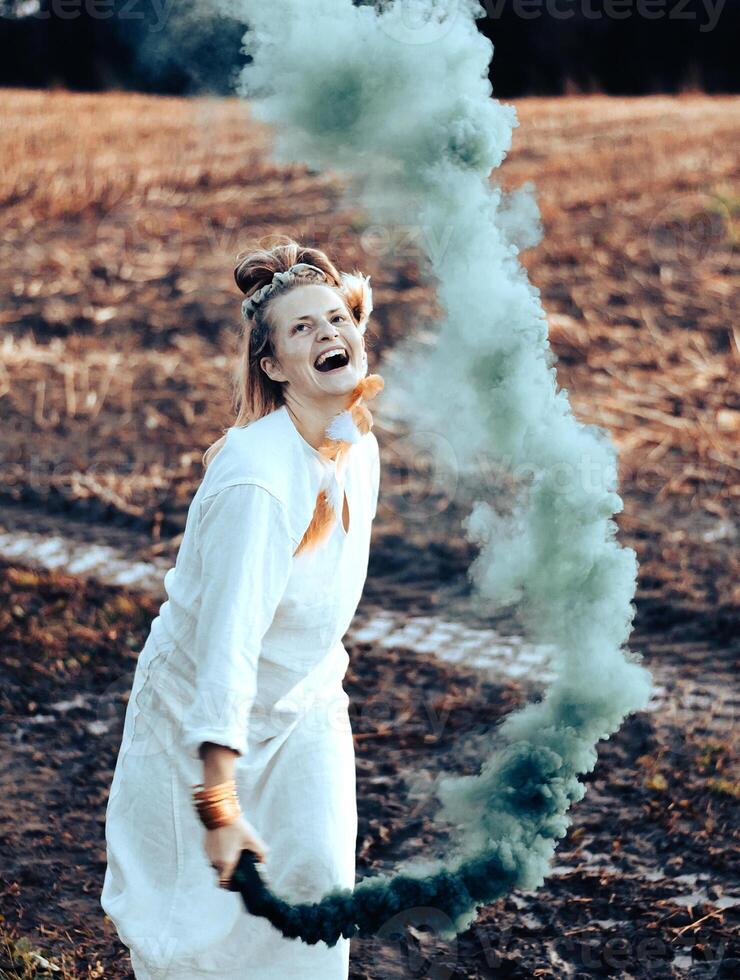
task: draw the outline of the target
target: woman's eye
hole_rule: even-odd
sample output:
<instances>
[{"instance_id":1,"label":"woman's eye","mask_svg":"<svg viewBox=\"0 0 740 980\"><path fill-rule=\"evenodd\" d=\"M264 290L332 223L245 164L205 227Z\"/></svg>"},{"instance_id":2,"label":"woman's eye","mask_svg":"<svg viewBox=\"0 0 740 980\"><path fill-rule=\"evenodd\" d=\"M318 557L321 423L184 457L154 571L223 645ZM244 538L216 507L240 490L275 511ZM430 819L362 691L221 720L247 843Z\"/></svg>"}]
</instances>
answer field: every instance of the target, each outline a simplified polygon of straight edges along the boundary
<instances>
[{"instance_id":1,"label":"woman's eye","mask_svg":"<svg viewBox=\"0 0 740 980\"><path fill-rule=\"evenodd\" d=\"M339 319L343 322L349 322L346 316L342 314L334 314L333 320ZM294 326L294 332L310 326L306 323L299 323Z\"/></svg>"}]
</instances>

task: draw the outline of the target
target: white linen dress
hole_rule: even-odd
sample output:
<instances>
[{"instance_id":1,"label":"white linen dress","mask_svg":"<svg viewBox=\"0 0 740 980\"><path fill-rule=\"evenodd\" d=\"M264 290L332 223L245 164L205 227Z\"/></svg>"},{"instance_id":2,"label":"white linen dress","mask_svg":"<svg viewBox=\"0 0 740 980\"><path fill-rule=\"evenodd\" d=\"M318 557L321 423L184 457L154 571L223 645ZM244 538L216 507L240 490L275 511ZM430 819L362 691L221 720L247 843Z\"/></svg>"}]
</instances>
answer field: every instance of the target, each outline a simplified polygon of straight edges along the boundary
<instances>
[{"instance_id":1,"label":"white linen dress","mask_svg":"<svg viewBox=\"0 0 740 980\"><path fill-rule=\"evenodd\" d=\"M342 641L357 608L366 579L371 525L378 504L379 448L372 430L351 446L344 468L323 458L299 433L285 405L245 427L232 427L192 499L176 563L164 576L166 595L138 659L106 811L107 866L100 902L129 951L137 980L218 977L224 980L347 980L350 940L340 938L334 947L286 938L265 919L247 914L240 894L221 888L204 849L205 830L192 803L192 786L204 779L198 746L207 740L236 749L235 777L242 810L269 848L263 872L275 893L291 901L316 901L334 887L354 887L357 822L354 753L346 693L342 684L349 658ZM294 554L312 516L318 489L334 480L337 519L329 539L314 549ZM349 530L342 522L343 488L349 509Z\"/></svg>"}]
</instances>

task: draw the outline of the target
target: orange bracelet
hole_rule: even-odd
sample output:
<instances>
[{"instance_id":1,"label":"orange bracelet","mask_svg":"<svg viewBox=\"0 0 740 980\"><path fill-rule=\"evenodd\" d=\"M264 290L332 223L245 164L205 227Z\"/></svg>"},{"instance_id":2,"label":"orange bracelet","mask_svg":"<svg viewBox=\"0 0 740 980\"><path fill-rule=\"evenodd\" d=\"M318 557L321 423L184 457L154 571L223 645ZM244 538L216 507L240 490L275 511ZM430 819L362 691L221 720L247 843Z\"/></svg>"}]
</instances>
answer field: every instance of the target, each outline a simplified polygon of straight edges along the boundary
<instances>
[{"instance_id":1,"label":"orange bracelet","mask_svg":"<svg viewBox=\"0 0 740 980\"><path fill-rule=\"evenodd\" d=\"M201 821L207 829L213 829L233 823L241 814L241 810L236 789L235 780L231 779L206 789L202 783L194 786L193 799Z\"/></svg>"}]
</instances>

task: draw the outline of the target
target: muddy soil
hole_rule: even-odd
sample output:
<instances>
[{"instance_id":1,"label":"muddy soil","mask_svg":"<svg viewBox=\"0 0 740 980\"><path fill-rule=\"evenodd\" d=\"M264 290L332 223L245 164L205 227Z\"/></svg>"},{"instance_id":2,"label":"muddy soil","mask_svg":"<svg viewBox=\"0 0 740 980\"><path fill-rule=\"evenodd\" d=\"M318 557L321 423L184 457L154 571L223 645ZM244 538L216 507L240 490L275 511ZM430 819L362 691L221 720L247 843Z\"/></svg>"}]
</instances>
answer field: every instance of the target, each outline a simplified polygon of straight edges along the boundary
<instances>
[{"instance_id":1,"label":"muddy soil","mask_svg":"<svg viewBox=\"0 0 740 980\"><path fill-rule=\"evenodd\" d=\"M694 726L678 725L668 712L632 715L617 735L601 744L598 765L584 779L589 791L572 812L572 825L557 851L555 873L536 893L517 892L483 909L473 926L451 943L436 940L430 910L410 910L406 922L390 921L379 938L353 940L352 980L418 976L463 978L596 976L675 977L733 976L740 961L732 863L736 805L730 732L702 727L702 714L694 712ZM132 977L125 951L97 903L105 867L104 811L135 661L159 605L152 596L4 563L0 564L0 689L2 764L0 775L0 894L6 934L24 937L71 976ZM431 780L436 772L474 773L487 752L498 720L539 692L531 683L491 680L474 670L448 666L406 648L388 649L365 642L347 645L352 659L345 686L352 699L358 774L358 877L391 870L408 858L443 855L450 828L435 823ZM681 669L686 658L672 655L664 634L638 637L648 666L672 660ZM712 668L702 667L704 682L726 675L738 651L716 649ZM370 619L378 606L370 599L363 600L357 623ZM6 952L2 976L24 976ZM419 609L431 607L429 591L420 588L415 598Z\"/></svg>"}]
</instances>

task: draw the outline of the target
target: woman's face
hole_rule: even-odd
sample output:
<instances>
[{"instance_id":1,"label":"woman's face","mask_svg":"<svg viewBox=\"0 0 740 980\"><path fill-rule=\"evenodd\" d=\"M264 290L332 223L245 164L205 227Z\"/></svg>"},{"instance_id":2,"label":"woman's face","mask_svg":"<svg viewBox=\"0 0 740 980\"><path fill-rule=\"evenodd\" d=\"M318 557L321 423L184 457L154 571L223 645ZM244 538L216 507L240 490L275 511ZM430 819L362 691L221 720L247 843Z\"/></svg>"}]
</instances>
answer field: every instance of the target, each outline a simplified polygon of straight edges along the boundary
<instances>
[{"instance_id":1,"label":"woman's face","mask_svg":"<svg viewBox=\"0 0 740 980\"><path fill-rule=\"evenodd\" d=\"M294 395L312 398L349 392L368 373L363 337L350 315L338 291L327 285L312 283L294 287L274 297L269 304L268 316L272 324L272 338L275 357L264 356L260 361L261 368L274 380L288 383ZM320 355L335 350L335 356L326 358Z\"/></svg>"}]
</instances>

